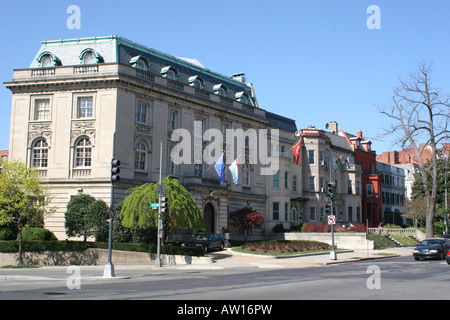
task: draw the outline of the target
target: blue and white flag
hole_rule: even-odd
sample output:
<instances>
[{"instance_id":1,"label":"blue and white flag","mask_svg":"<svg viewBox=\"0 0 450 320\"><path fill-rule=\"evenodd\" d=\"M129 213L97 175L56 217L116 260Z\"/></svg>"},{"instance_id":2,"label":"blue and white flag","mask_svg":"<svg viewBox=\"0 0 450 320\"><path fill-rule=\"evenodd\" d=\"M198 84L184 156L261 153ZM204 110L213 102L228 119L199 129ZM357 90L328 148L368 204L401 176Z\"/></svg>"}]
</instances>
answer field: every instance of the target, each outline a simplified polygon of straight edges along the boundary
<instances>
[{"instance_id":1,"label":"blue and white flag","mask_svg":"<svg viewBox=\"0 0 450 320\"><path fill-rule=\"evenodd\" d=\"M238 176L238 156L235 161L229 166L229 169L232 174L235 185L238 186L239 179Z\"/></svg>"},{"instance_id":2,"label":"blue and white flag","mask_svg":"<svg viewBox=\"0 0 450 320\"><path fill-rule=\"evenodd\" d=\"M225 169L224 162L224 154L222 154L220 158L217 161L214 167L219 176L221 180L220 186L221 185L222 185L224 181L224 173Z\"/></svg>"}]
</instances>

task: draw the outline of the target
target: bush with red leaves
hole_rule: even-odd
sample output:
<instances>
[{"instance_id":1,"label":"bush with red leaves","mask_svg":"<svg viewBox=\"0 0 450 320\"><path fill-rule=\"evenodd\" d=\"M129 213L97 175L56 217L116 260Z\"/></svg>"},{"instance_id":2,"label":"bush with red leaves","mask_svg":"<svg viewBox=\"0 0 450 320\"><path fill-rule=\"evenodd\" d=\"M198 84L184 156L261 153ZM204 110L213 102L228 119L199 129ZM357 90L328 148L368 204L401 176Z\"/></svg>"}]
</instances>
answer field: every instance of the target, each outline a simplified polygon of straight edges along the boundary
<instances>
[{"instance_id":1,"label":"bush with red leaves","mask_svg":"<svg viewBox=\"0 0 450 320\"><path fill-rule=\"evenodd\" d=\"M254 210L250 207L243 207L245 208L232 212L230 215L231 225L239 228L239 232L244 233L244 241L246 241L250 233L255 229L261 229L264 219L262 214Z\"/></svg>"}]
</instances>

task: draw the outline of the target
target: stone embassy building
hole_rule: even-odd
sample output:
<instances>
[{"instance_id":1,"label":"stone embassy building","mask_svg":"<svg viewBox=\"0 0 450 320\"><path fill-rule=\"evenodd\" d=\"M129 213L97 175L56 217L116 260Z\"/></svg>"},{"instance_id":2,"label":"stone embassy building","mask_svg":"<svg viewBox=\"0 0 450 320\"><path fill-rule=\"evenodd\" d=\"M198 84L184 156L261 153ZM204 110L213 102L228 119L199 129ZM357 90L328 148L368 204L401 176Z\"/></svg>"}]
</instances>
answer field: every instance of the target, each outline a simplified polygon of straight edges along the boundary
<instances>
[{"instance_id":1,"label":"stone embassy building","mask_svg":"<svg viewBox=\"0 0 450 320\"><path fill-rule=\"evenodd\" d=\"M197 60L174 57L118 36L99 37L43 41L41 47L29 68L14 70L13 80L4 84L12 91L12 101L9 154L9 160L22 160L39 171L41 179L51 186L56 212L45 220L45 225L60 239L65 239L64 214L70 198L80 193L87 193L109 204L111 199L111 160L115 149L115 158L121 161L121 180L115 184L114 195L115 203L125 199L127 190L145 183L158 181L160 168L160 142L163 142L162 175L176 177L192 194L203 213L208 232L220 232L229 226L229 213L248 205L265 215L265 227L254 235L269 234L275 225L281 223L287 228L300 222L319 222L315 214L323 211L325 200L319 195L323 182L318 180L316 186L307 188L308 194L315 193L314 210L308 207L308 197L303 197L303 189L312 184L307 166L296 165L291 150L298 140L295 121L266 111L258 106L252 85L246 83L242 73L227 77L205 68ZM266 149L270 157L276 157L278 166L270 175L261 175L262 163L249 161L248 153L256 146L249 143L249 135L232 147L235 156L226 160L229 165L239 155L240 183L235 185L228 170L222 185L214 167L203 162L200 156L208 143L203 138L207 129L219 129L223 134L223 151L230 149L230 141L226 136L230 130L247 132L268 130L270 137L266 141ZM191 154L194 163L175 164L171 157L172 151L180 138L178 129L187 130L193 138ZM306 149L301 158L308 155Z\"/></svg>"}]
</instances>

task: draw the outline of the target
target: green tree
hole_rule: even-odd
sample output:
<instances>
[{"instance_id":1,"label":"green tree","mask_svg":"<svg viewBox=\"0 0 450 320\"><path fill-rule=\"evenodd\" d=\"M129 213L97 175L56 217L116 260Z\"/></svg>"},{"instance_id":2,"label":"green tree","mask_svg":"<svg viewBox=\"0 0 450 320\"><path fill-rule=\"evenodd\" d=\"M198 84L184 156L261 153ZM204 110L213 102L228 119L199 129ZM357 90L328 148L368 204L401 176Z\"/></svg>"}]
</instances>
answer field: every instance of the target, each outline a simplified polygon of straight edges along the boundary
<instances>
[{"instance_id":1,"label":"green tree","mask_svg":"<svg viewBox=\"0 0 450 320\"><path fill-rule=\"evenodd\" d=\"M166 227L165 231L166 237L176 228L183 229L205 229L205 224L199 207L195 202L191 194L183 186L178 183L178 180L167 177L161 182L166 188L166 196L168 199L168 213L162 218L166 219ZM158 210L151 210L150 203L158 203L159 199L157 191L157 183L148 183L139 187L128 190L132 193L125 198L121 212L122 224L128 228L138 227L143 228L158 227Z\"/></svg>"},{"instance_id":2,"label":"green tree","mask_svg":"<svg viewBox=\"0 0 450 320\"><path fill-rule=\"evenodd\" d=\"M97 200L92 196L85 194L81 194L76 196L75 196L69 201L65 215L65 221L66 235L69 237L83 237L84 241L91 236L95 237L97 241L105 241L108 235L109 207L103 200Z\"/></svg>"},{"instance_id":3,"label":"green tree","mask_svg":"<svg viewBox=\"0 0 450 320\"><path fill-rule=\"evenodd\" d=\"M32 168L28 168L22 161L8 161L3 164L2 171L0 175L0 226L13 224L18 231L19 249L19 264L23 265L22 250L22 230L27 227L32 223L34 224L38 221L44 221L44 217L52 213L54 209L48 207L53 198L47 186L39 180L37 171Z\"/></svg>"}]
</instances>

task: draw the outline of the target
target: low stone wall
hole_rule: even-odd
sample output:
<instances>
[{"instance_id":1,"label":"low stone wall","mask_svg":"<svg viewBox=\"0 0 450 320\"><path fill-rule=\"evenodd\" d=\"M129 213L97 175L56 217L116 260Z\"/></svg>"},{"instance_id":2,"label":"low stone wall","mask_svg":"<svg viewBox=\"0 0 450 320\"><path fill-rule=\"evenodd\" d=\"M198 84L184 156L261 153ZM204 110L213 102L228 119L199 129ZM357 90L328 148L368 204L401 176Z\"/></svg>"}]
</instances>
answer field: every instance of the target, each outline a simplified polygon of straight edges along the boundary
<instances>
[{"instance_id":1,"label":"low stone wall","mask_svg":"<svg viewBox=\"0 0 450 320\"><path fill-rule=\"evenodd\" d=\"M368 240L366 238L366 233L344 232L334 232L334 242L336 247L340 249L361 250L374 249L374 241ZM326 243L330 245L332 244L332 237L331 233L308 233L300 232L298 233L276 233L271 235L271 239L278 240L307 240L318 241Z\"/></svg>"},{"instance_id":2,"label":"low stone wall","mask_svg":"<svg viewBox=\"0 0 450 320\"><path fill-rule=\"evenodd\" d=\"M23 257L24 264L32 265L51 266L86 265L106 265L108 258L108 249L93 249L91 248L84 251L76 252L64 252L48 251L40 253L24 252ZM150 254L142 252L133 252L112 250L112 261L113 265L147 265L151 266L155 264L156 254ZM163 265L186 265L207 264L212 263L212 257L199 257L172 255L167 255L161 254L161 260ZM0 253L0 266L12 265L16 265L18 260L18 254L12 253Z\"/></svg>"}]
</instances>

